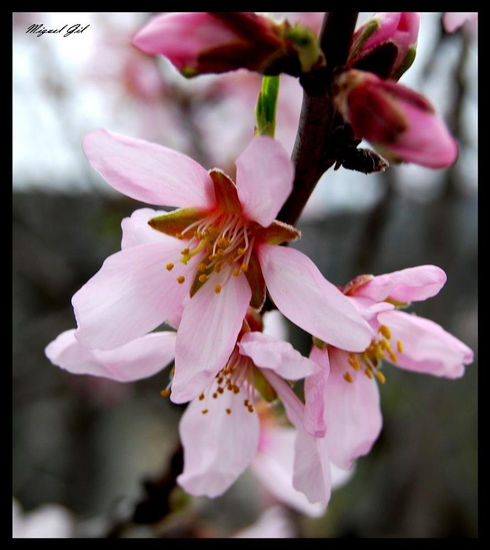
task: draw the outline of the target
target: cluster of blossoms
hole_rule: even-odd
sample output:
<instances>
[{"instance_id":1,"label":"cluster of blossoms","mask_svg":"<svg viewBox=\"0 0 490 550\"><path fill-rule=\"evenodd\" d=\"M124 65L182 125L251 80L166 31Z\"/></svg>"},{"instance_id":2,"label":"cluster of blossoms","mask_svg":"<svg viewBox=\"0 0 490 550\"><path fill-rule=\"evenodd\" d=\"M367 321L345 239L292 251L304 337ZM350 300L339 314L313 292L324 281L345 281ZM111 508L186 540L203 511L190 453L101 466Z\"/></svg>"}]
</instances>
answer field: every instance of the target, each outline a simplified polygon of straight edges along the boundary
<instances>
[{"instance_id":1,"label":"cluster of blossoms","mask_svg":"<svg viewBox=\"0 0 490 550\"><path fill-rule=\"evenodd\" d=\"M165 209L140 208L122 222L121 250L107 258L99 270L71 299L78 328L64 332L45 348L51 362L73 373L108 377L123 382L149 377L173 362L168 387L161 392L177 404L189 403L180 421L180 435L184 450L184 469L177 482L190 494L214 497L224 493L250 465L283 501L311 514L320 513L329 502L332 485L347 476L357 458L368 453L382 429L378 384L385 383L382 360L404 369L450 378L460 377L474 356L470 349L435 323L402 310L414 302L435 296L446 282L445 272L429 264L377 276L361 275L342 288L331 284L305 254L287 245L301 236L295 227L276 218L293 189L294 165L284 147L270 135L256 135L237 159L234 179L218 168L208 170L189 157L169 148L98 128L87 134L82 145L90 163L114 189L138 201ZM389 159L410 161L433 167L449 166L457 156L457 145L426 99L396 82L413 60L419 22L418 14L392 13L376 15L355 33L346 67L332 78L333 101L344 124L350 126L355 144L365 137ZM284 72L296 76L323 68L326 60L310 28L258 15L226 12L169 14L156 17L132 39L144 52L165 54L185 76L244 68L267 75ZM311 353L305 358L289 342L267 331L265 307L267 296L281 314L313 337ZM291 385L304 379L304 402ZM278 418L276 403L281 402L288 422Z\"/></svg>"}]
</instances>

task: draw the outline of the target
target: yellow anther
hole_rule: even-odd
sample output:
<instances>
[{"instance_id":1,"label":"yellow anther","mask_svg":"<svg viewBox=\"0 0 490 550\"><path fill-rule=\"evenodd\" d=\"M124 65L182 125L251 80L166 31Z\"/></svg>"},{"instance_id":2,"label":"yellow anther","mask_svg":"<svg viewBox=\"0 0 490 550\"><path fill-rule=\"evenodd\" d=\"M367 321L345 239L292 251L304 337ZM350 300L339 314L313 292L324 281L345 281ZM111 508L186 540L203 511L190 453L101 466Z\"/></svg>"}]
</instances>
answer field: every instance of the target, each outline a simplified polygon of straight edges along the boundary
<instances>
[{"instance_id":1,"label":"yellow anther","mask_svg":"<svg viewBox=\"0 0 490 550\"><path fill-rule=\"evenodd\" d=\"M182 233L177 233L176 236L176 238L180 239L184 238L183 237Z\"/></svg>"},{"instance_id":2,"label":"yellow anther","mask_svg":"<svg viewBox=\"0 0 490 550\"><path fill-rule=\"evenodd\" d=\"M181 251L182 256L183 255L188 255L190 251L188 247L187 247L185 248Z\"/></svg>"},{"instance_id":3,"label":"yellow anther","mask_svg":"<svg viewBox=\"0 0 490 550\"><path fill-rule=\"evenodd\" d=\"M239 256L243 255L246 251L246 249L242 247L238 247L237 252L237 253Z\"/></svg>"},{"instance_id":4,"label":"yellow anther","mask_svg":"<svg viewBox=\"0 0 490 550\"><path fill-rule=\"evenodd\" d=\"M385 354L383 353L381 345L377 342L375 346L375 352L376 356L380 359L385 359Z\"/></svg>"},{"instance_id":5,"label":"yellow anther","mask_svg":"<svg viewBox=\"0 0 490 550\"><path fill-rule=\"evenodd\" d=\"M217 246L221 248L226 248L231 244L229 240L227 238L223 237L221 237L217 242Z\"/></svg>"},{"instance_id":6,"label":"yellow anther","mask_svg":"<svg viewBox=\"0 0 490 550\"><path fill-rule=\"evenodd\" d=\"M248 399L245 399L244 402L245 407L248 407L250 402L249 401Z\"/></svg>"},{"instance_id":7,"label":"yellow anther","mask_svg":"<svg viewBox=\"0 0 490 550\"><path fill-rule=\"evenodd\" d=\"M364 371L364 373L368 378L372 379L372 374L370 369L366 368Z\"/></svg>"},{"instance_id":8,"label":"yellow anther","mask_svg":"<svg viewBox=\"0 0 490 550\"><path fill-rule=\"evenodd\" d=\"M382 372L378 370L374 372L378 380L383 384L386 382L386 378Z\"/></svg>"},{"instance_id":9,"label":"yellow anther","mask_svg":"<svg viewBox=\"0 0 490 550\"><path fill-rule=\"evenodd\" d=\"M247 263L242 263L240 269L244 272L246 272L247 271L249 266L248 265Z\"/></svg>"},{"instance_id":10,"label":"yellow anther","mask_svg":"<svg viewBox=\"0 0 490 550\"><path fill-rule=\"evenodd\" d=\"M182 275L181 275L177 277L177 282L180 284L184 283L185 279L186 278Z\"/></svg>"},{"instance_id":11,"label":"yellow anther","mask_svg":"<svg viewBox=\"0 0 490 550\"><path fill-rule=\"evenodd\" d=\"M347 382L352 383L353 383L353 379L350 373L351 372L346 372L343 376L343 377Z\"/></svg>"},{"instance_id":12,"label":"yellow anther","mask_svg":"<svg viewBox=\"0 0 490 550\"><path fill-rule=\"evenodd\" d=\"M231 413L231 409L229 408L228 409L227 407L226 412L229 416Z\"/></svg>"},{"instance_id":13,"label":"yellow anther","mask_svg":"<svg viewBox=\"0 0 490 550\"><path fill-rule=\"evenodd\" d=\"M403 353L403 346L401 341L399 339L397 342L397 349L399 353Z\"/></svg>"},{"instance_id":14,"label":"yellow anther","mask_svg":"<svg viewBox=\"0 0 490 550\"><path fill-rule=\"evenodd\" d=\"M160 394L162 397L166 397L170 394L170 390L168 389L165 389L161 390Z\"/></svg>"},{"instance_id":15,"label":"yellow anther","mask_svg":"<svg viewBox=\"0 0 490 550\"><path fill-rule=\"evenodd\" d=\"M220 285L216 285L214 289L214 291L217 295L218 294L221 292L222 288L222 286Z\"/></svg>"},{"instance_id":16,"label":"yellow anther","mask_svg":"<svg viewBox=\"0 0 490 550\"><path fill-rule=\"evenodd\" d=\"M225 390L221 387L218 387L217 389L218 393L222 394L224 391Z\"/></svg>"},{"instance_id":17,"label":"yellow anther","mask_svg":"<svg viewBox=\"0 0 490 550\"><path fill-rule=\"evenodd\" d=\"M380 325L378 329L378 333L379 331L383 336L389 340L390 338L391 340L391 332L389 328L385 325Z\"/></svg>"},{"instance_id":18,"label":"yellow anther","mask_svg":"<svg viewBox=\"0 0 490 550\"><path fill-rule=\"evenodd\" d=\"M358 370L362 367L361 366L356 354L352 353L349 355L349 359L348 361L351 366L356 370Z\"/></svg>"},{"instance_id":19,"label":"yellow anther","mask_svg":"<svg viewBox=\"0 0 490 550\"><path fill-rule=\"evenodd\" d=\"M205 396L202 392L199 396L199 400L204 400Z\"/></svg>"},{"instance_id":20,"label":"yellow anther","mask_svg":"<svg viewBox=\"0 0 490 550\"><path fill-rule=\"evenodd\" d=\"M202 414L207 414L208 413L208 409L203 409L202 412Z\"/></svg>"},{"instance_id":21,"label":"yellow anther","mask_svg":"<svg viewBox=\"0 0 490 550\"><path fill-rule=\"evenodd\" d=\"M253 413L254 411L254 407L251 405L250 404L247 408L250 413Z\"/></svg>"},{"instance_id":22,"label":"yellow anther","mask_svg":"<svg viewBox=\"0 0 490 550\"><path fill-rule=\"evenodd\" d=\"M241 271L240 268L234 268L233 273L232 271L232 275L236 277L240 275Z\"/></svg>"},{"instance_id":23,"label":"yellow anther","mask_svg":"<svg viewBox=\"0 0 490 550\"><path fill-rule=\"evenodd\" d=\"M218 261L220 262L217 262L214 268L214 272L219 273L221 270L223 265L223 261Z\"/></svg>"},{"instance_id":24,"label":"yellow anther","mask_svg":"<svg viewBox=\"0 0 490 550\"><path fill-rule=\"evenodd\" d=\"M208 278L209 277L205 274L201 274L198 278L198 280L202 283L206 282L206 281Z\"/></svg>"},{"instance_id":25,"label":"yellow anther","mask_svg":"<svg viewBox=\"0 0 490 550\"><path fill-rule=\"evenodd\" d=\"M218 396L218 395L215 391L212 395L212 396L215 400Z\"/></svg>"},{"instance_id":26,"label":"yellow anther","mask_svg":"<svg viewBox=\"0 0 490 550\"><path fill-rule=\"evenodd\" d=\"M207 267L205 263L201 262L198 266L197 268L198 272L203 273L205 270L206 272Z\"/></svg>"},{"instance_id":27,"label":"yellow anther","mask_svg":"<svg viewBox=\"0 0 490 550\"><path fill-rule=\"evenodd\" d=\"M166 267L167 270L170 271L173 269L174 265L174 264L170 262L170 263L167 264Z\"/></svg>"},{"instance_id":28,"label":"yellow anther","mask_svg":"<svg viewBox=\"0 0 490 550\"><path fill-rule=\"evenodd\" d=\"M239 393L239 391L240 391L238 386L237 385L233 385L232 388L232 389L235 394Z\"/></svg>"}]
</instances>

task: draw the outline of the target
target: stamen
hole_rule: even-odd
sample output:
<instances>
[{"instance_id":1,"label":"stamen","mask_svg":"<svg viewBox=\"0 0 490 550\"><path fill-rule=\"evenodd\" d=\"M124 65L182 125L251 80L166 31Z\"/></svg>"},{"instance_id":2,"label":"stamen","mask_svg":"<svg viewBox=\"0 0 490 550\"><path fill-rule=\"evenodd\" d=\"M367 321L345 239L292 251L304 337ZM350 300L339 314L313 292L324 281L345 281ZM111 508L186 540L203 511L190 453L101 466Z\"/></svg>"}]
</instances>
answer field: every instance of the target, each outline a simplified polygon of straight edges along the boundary
<instances>
[{"instance_id":1,"label":"stamen","mask_svg":"<svg viewBox=\"0 0 490 550\"><path fill-rule=\"evenodd\" d=\"M200 282L203 283L208 279L208 276L205 274L201 274L198 279L199 279Z\"/></svg>"},{"instance_id":2,"label":"stamen","mask_svg":"<svg viewBox=\"0 0 490 550\"><path fill-rule=\"evenodd\" d=\"M343 376L344 379L349 383L353 383L353 379L350 373L351 372L346 372Z\"/></svg>"},{"instance_id":3,"label":"stamen","mask_svg":"<svg viewBox=\"0 0 490 550\"><path fill-rule=\"evenodd\" d=\"M218 284L218 285L215 286L214 291L217 295L218 294L221 292L222 289L222 286Z\"/></svg>"},{"instance_id":4,"label":"stamen","mask_svg":"<svg viewBox=\"0 0 490 550\"><path fill-rule=\"evenodd\" d=\"M207 267L205 263L201 262L200 264L199 262L198 269L197 267L198 272L202 273L206 271Z\"/></svg>"},{"instance_id":5,"label":"stamen","mask_svg":"<svg viewBox=\"0 0 490 550\"><path fill-rule=\"evenodd\" d=\"M184 248L181 252L181 254L185 256L186 255L188 255L190 251L188 247Z\"/></svg>"},{"instance_id":6,"label":"stamen","mask_svg":"<svg viewBox=\"0 0 490 550\"><path fill-rule=\"evenodd\" d=\"M180 284L184 283L185 279L185 276L181 275L177 277L177 282Z\"/></svg>"},{"instance_id":7,"label":"stamen","mask_svg":"<svg viewBox=\"0 0 490 550\"><path fill-rule=\"evenodd\" d=\"M166 397L170 394L170 390L166 388L162 390L161 390L160 394L162 397Z\"/></svg>"},{"instance_id":8,"label":"stamen","mask_svg":"<svg viewBox=\"0 0 490 550\"><path fill-rule=\"evenodd\" d=\"M199 396L199 400L204 400L205 396L204 393L201 393Z\"/></svg>"},{"instance_id":9,"label":"stamen","mask_svg":"<svg viewBox=\"0 0 490 550\"><path fill-rule=\"evenodd\" d=\"M174 264L170 262L166 265L166 269L169 271L171 271L173 269L174 265Z\"/></svg>"},{"instance_id":10,"label":"stamen","mask_svg":"<svg viewBox=\"0 0 490 550\"><path fill-rule=\"evenodd\" d=\"M383 384L386 382L386 378L382 372L378 370L376 370L375 373L375 375L379 381Z\"/></svg>"},{"instance_id":11,"label":"stamen","mask_svg":"<svg viewBox=\"0 0 490 550\"><path fill-rule=\"evenodd\" d=\"M380 325L378 329L378 333L379 331L387 340L391 339L391 332L389 328L385 325Z\"/></svg>"},{"instance_id":12,"label":"stamen","mask_svg":"<svg viewBox=\"0 0 490 550\"><path fill-rule=\"evenodd\" d=\"M207 414L208 413L208 409L204 409L200 412L202 412L202 414Z\"/></svg>"},{"instance_id":13,"label":"stamen","mask_svg":"<svg viewBox=\"0 0 490 550\"><path fill-rule=\"evenodd\" d=\"M364 371L364 374L370 379L372 379L372 374L370 369L366 368Z\"/></svg>"},{"instance_id":14,"label":"stamen","mask_svg":"<svg viewBox=\"0 0 490 550\"><path fill-rule=\"evenodd\" d=\"M401 341L399 339L397 342L397 349L399 353L403 353L403 346Z\"/></svg>"},{"instance_id":15,"label":"stamen","mask_svg":"<svg viewBox=\"0 0 490 550\"><path fill-rule=\"evenodd\" d=\"M353 370L360 370L361 366L359 361L357 355L353 353L350 353L349 355L349 359L348 361L351 367L355 369Z\"/></svg>"},{"instance_id":16,"label":"stamen","mask_svg":"<svg viewBox=\"0 0 490 550\"><path fill-rule=\"evenodd\" d=\"M228 409L227 407L226 412L229 416L231 413L231 409L229 408Z\"/></svg>"}]
</instances>

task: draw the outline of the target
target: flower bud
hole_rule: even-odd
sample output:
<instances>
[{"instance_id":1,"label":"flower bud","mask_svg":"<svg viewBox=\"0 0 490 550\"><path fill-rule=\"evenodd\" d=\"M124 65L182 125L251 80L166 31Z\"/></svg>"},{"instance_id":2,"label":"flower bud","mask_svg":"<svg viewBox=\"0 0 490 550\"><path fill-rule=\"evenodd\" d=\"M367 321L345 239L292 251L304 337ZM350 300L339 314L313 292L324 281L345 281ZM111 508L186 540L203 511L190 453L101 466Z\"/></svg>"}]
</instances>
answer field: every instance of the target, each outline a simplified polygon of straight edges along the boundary
<instances>
[{"instance_id":1,"label":"flower bud","mask_svg":"<svg viewBox=\"0 0 490 550\"><path fill-rule=\"evenodd\" d=\"M389 12L385 13L377 13L356 31L354 35L348 62L348 66L354 68L372 72L383 78L388 78L397 81L411 65L415 59L417 39L419 30L420 20L419 14L414 12Z\"/></svg>"},{"instance_id":2,"label":"flower bud","mask_svg":"<svg viewBox=\"0 0 490 550\"><path fill-rule=\"evenodd\" d=\"M393 162L410 162L432 168L444 168L454 163L458 154L457 144L442 120L436 114L433 107L426 98L406 87L389 80L384 80L371 73L351 69L341 74L337 79L335 85L335 101L337 108L346 121L350 124L355 135L360 139L364 138L377 148L384 157Z\"/></svg>"},{"instance_id":3,"label":"flower bud","mask_svg":"<svg viewBox=\"0 0 490 550\"><path fill-rule=\"evenodd\" d=\"M324 58L313 32L299 23L291 26L287 20L278 22L266 16L248 12L185 12L164 14L154 18L133 37L132 44L147 54L161 54L168 58L177 69L186 77L190 77L205 73L220 73L243 68L268 75L278 74L284 72L297 76L319 64L324 64Z\"/></svg>"}]
</instances>

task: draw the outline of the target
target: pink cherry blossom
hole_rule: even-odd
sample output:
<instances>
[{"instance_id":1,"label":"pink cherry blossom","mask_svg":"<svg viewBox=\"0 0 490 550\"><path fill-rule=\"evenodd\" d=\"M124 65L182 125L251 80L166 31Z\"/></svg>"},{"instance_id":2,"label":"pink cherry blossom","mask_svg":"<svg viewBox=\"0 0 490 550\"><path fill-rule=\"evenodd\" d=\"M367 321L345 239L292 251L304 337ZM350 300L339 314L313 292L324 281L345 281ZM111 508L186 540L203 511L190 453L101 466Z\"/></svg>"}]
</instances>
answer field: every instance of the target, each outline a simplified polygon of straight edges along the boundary
<instances>
[{"instance_id":1,"label":"pink cherry blossom","mask_svg":"<svg viewBox=\"0 0 490 550\"><path fill-rule=\"evenodd\" d=\"M457 141L452 137L444 123L437 115L433 107L426 98L406 87L389 80L384 80L371 73L352 69L341 74L337 81L338 91L336 98L337 106L345 120L350 123L356 136L367 140L380 151L383 156L395 162L410 162L432 168L445 168L454 163L458 154Z\"/></svg>"},{"instance_id":2,"label":"pink cherry blossom","mask_svg":"<svg viewBox=\"0 0 490 550\"><path fill-rule=\"evenodd\" d=\"M272 391L265 381L266 372L275 372L278 379L282 380L281 376L286 376L291 380L296 380L315 373L320 369L314 362L302 356L290 344L258 331L246 329L241 335L229 359L220 371L207 381L201 378L201 394L190 403L182 417L179 428L180 436L184 449L184 469L177 482L190 494L215 497L225 492L251 463L258 451L260 438L260 419L256 407L257 395L255 387L259 376L262 391ZM180 389L176 381L179 373L177 365L172 383L172 394ZM291 388L286 384L286 392L281 389L279 397L290 398Z\"/></svg>"},{"instance_id":3,"label":"pink cherry blossom","mask_svg":"<svg viewBox=\"0 0 490 550\"><path fill-rule=\"evenodd\" d=\"M362 353L353 353L331 346L313 346L310 358L323 367L321 372L305 380L305 426L309 432L323 438L331 461L340 468L348 469L357 458L368 453L381 431L382 419L378 386L376 382L385 383L386 377L380 366L383 360L405 370L453 379L460 377L464 374L464 367L473 361L473 353L471 349L436 323L398 309L412 301L424 300L437 294L446 282L446 275L440 268L430 265L423 265L379 276L360 276L344 287L346 293L376 332L376 336Z\"/></svg>"},{"instance_id":4,"label":"pink cherry blossom","mask_svg":"<svg viewBox=\"0 0 490 550\"><path fill-rule=\"evenodd\" d=\"M305 255L291 248L276 246L281 242L295 239L300 234L293 227L273 220L291 190L293 166L282 146L270 137L256 137L238 158L236 184L218 169L207 171L191 158L165 147L102 130L96 130L85 136L84 149L91 163L114 188L135 199L147 203L180 207L158 216L150 209L138 212L124 222L123 249L107 258L99 271L74 296L72 300L78 327L74 335L82 345L95 349L108 350L119 347L150 332L166 321L177 328L175 356L176 377L173 398L176 402L188 401L198 395L203 382L216 375L230 357L249 306L260 310L265 298L266 286L281 311L293 322L327 342L352 351L365 349L372 337L372 330L350 302L336 287L327 281Z\"/></svg>"}]
</instances>

